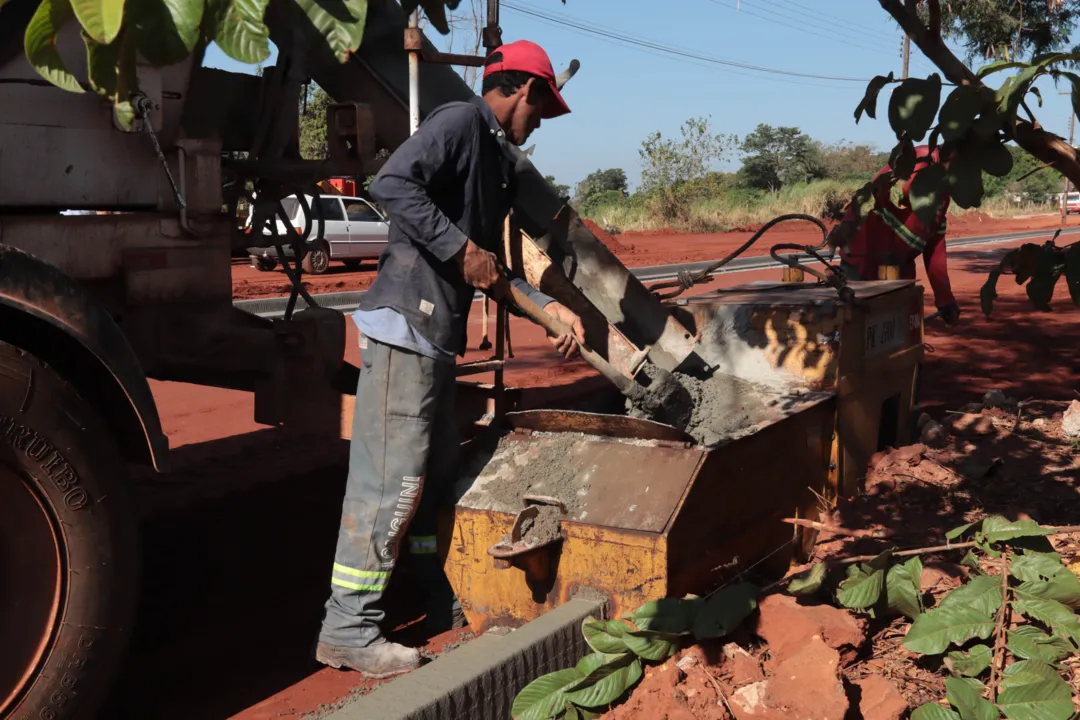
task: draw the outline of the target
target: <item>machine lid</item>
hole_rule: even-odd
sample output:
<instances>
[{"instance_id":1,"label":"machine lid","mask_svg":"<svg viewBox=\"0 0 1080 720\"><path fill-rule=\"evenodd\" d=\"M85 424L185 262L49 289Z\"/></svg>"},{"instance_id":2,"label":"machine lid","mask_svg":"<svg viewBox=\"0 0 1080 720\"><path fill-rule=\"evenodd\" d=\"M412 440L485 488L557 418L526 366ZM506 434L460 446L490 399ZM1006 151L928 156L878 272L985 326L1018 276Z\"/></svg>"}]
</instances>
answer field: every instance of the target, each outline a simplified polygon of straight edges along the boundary
<instances>
[{"instance_id":1,"label":"machine lid","mask_svg":"<svg viewBox=\"0 0 1080 720\"><path fill-rule=\"evenodd\" d=\"M836 289L825 285L805 283L780 283L765 281L759 281L728 288L720 289L686 299L689 304L773 305L804 305L817 306L840 302ZM858 299L869 299L908 288L915 284L916 280L892 280L888 281L854 281L847 283Z\"/></svg>"},{"instance_id":2,"label":"machine lid","mask_svg":"<svg viewBox=\"0 0 1080 720\"><path fill-rule=\"evenodd\" d=\"M524 507L523 496L531 494L555 497L567 507L566 520L592 525L657 533L663 531L699 467L705 449L698 447L672 447L655 440L622 439L572 432L536 432L525 434L513 432L498 438L497 443L475 446L463 466L456 492L457 506L477 510L516 514Z\"/></svg>"}]
</instances>

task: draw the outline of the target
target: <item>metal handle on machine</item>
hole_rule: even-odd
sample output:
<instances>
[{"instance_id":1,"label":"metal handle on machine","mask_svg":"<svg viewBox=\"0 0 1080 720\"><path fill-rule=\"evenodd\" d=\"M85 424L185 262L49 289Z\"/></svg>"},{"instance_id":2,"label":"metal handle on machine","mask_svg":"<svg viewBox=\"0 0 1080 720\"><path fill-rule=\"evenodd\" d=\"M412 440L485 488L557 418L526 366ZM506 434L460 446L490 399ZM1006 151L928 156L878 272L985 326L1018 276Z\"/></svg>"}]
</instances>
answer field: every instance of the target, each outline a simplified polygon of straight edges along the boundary
<instances>
[{"instance_id":1,"label":"metal handle on machine","mask_svg":"<svg viewBox=\"0 0 1080 720\"><path fill-rule=\"evenodd\" d=\"M527 296L503 278L496 287L496 294L508 298L528 317L543 328L551 335L555 337L566 334L573 335L573 329L548 314ZM645 392L636 382L624 375L603 357L579 341L579 347L582 357L620 390L623 394L634 397Z\"/></svg>"}]
</instances>

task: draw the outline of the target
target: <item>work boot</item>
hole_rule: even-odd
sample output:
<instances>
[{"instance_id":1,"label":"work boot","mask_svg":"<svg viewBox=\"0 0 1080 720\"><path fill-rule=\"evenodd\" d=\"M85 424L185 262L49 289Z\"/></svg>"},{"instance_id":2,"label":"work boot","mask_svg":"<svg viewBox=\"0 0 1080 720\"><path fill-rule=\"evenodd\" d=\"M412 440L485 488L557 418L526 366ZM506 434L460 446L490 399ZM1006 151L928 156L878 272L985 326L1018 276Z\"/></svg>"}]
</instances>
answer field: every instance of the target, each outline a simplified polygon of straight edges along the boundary
<instances>
[{"instance_id":1,"label":"work boot","mask_svg":"<svg viewBox=\"0 0 1080 720\"><path fill-rule=\"evenodd\" d=\"M454 598L451 604L440 603L436 608L430 602L423 623L425 634L431 637L447 631L460 629L467 626L468 622L459 602Z\"/></svg>"},{"instance_id":2,"label":"work boot","mask_svg":"<svg viewBox=\"0 0 1080 720\"><path fill-rule=\"evenodd\" d=\"M409 672L420 666L420 656L417 650L381 638L371 645L361 648L331 645L323 642L318 643L315 655L317 661L336 669L344 667L358 671L370 678L381 679Z\"/></svg>"}]
</instances>

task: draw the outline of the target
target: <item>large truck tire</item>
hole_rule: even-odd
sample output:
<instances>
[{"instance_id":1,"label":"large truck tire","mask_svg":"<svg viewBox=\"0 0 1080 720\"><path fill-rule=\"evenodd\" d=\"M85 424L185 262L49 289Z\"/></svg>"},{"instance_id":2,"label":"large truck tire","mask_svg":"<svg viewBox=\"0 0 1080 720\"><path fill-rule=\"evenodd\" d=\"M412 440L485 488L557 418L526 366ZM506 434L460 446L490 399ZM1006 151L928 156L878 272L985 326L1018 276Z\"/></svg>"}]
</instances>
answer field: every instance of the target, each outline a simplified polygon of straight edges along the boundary
<instances>
[{"instance_id":1,"label":"large truck tire","mask_svg":"<svg viewBox=\"0 0 1080 720\"><path fill-rule=\"evenodd\" d=\"M135 615L139 576L138 524L127 468L117 444L100 415L46 363L13 346L0 341L0 718L51 720L93 718L111 686L127 648Z\"/></svg>"}]
</instances>

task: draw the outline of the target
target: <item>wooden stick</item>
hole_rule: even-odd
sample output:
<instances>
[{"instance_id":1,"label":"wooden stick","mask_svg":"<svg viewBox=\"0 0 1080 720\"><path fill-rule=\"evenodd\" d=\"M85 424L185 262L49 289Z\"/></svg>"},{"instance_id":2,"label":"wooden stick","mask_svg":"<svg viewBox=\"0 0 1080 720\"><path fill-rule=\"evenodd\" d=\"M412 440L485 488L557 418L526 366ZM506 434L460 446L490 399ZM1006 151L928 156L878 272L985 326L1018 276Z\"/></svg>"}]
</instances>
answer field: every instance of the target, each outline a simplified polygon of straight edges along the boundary
<instances>
[{"instance_id":1,"label":"wooden stick","mask_svg":"<svg viewBox=\"0 0 1080 720\"><path fill-rule=\"evenodd\" d=\"M806 519L796 518L784 518L782 522L798 526L839 535L864 538L887 538L893 535L892 531L886 530L850 529Z\"/></svg>"},{"instance_id":2,"label":"wooden stick","mask_svg":"<svg viewBox=\"0 0 1080 720\"><path fill-rule=\"evenodd\" d=\"M1007 549L1002 556L1001 588L1002 604L998 612L998 616L994 634L995 640L991 668L991 674L988 685L991 702L996 702L998 686L1003 668L1005 656L1007 618L1009 614L1009 604L1008 599L1009 587L1008 583L1009 573L1009 553Z\"/></svg>"}]
</instances>

